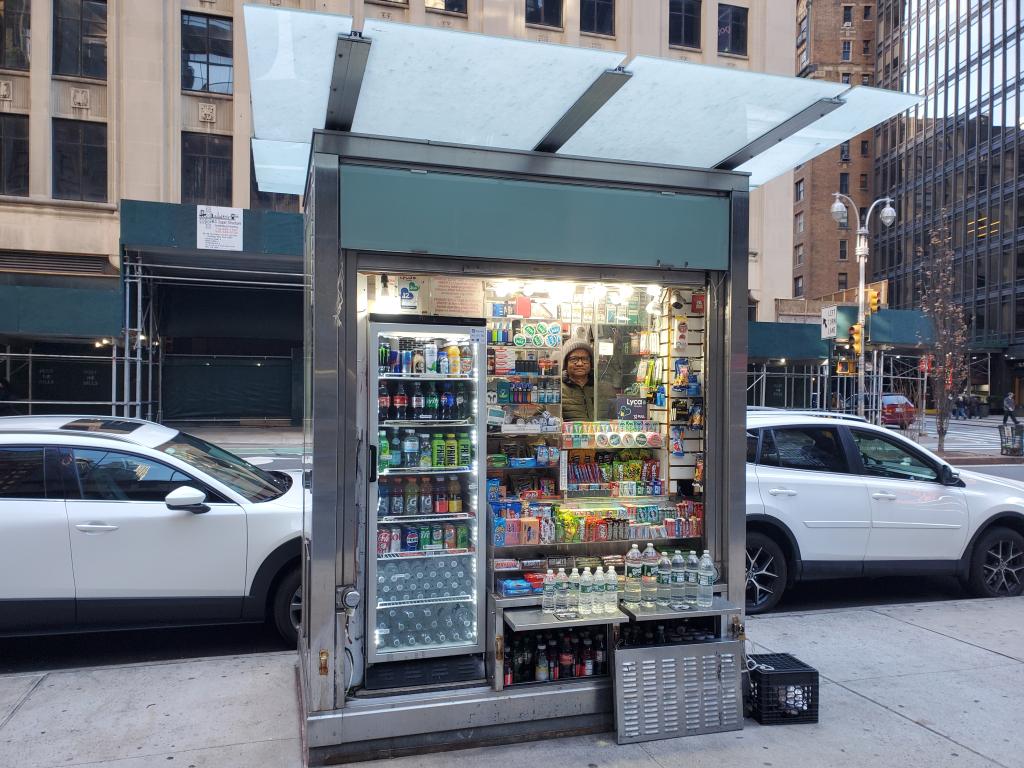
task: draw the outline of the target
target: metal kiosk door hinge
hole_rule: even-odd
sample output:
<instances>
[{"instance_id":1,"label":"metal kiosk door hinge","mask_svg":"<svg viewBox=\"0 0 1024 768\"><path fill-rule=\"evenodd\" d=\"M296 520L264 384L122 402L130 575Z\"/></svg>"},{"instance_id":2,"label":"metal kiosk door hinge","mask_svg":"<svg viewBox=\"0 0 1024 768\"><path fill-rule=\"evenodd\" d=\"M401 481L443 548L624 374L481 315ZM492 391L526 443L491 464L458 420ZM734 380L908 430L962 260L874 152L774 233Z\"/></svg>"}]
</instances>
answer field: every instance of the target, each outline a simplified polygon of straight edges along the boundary
<instances>
[{"instance_id":1,"label":"metal kiosk door hinge","mask_svg":"<svg viewBox=\"0 0 1024 768\"><path fill-rule=\"evenodd\" d=\"M321 649L319 653L319 674L322 676L327 676L329 672L328 664L329 654L326 649Z\"/></svg>"}]
</instances>

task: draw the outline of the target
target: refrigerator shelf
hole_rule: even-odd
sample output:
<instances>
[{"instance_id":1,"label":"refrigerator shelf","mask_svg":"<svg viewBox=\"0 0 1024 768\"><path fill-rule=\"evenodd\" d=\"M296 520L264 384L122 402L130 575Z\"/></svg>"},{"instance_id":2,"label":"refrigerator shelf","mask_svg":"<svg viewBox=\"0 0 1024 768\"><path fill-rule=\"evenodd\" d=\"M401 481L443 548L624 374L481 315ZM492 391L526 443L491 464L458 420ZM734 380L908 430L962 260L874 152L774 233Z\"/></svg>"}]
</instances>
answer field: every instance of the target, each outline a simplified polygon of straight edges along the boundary
<instances>
[{"instance_id":1,"label":"refrigerator shelf","mask_svg":"<svg viewBox=\"0 0 1024 768\"><path fill-rule=\"evenodd\" d=\"M398 649L386 648L381 648L380 638L387 637L391 634L390 631L379 631L375 631L378 644L377 652L383 660L391 660L396 661L411 658L419 658L432 651L436 652L441 650L466 648L466 653L471 652L472 648L476 646L477 642L475 632L471 638L461 640L442 643L403 645Z\"/></svg>"},{"instance_id":2,"label":"refrigerator shelf","mask_svg":"<svg viewBox=\"0 0 1024 768\"><path fill-rule=\"evenodd\" d=\"M419 419L421 420L385 420L378 423L384 427L408 427L410 428L436 426L456 427L467 426L473 426L473 421L469 419L447 420Z\"/></svg>"},{"instance_id":3,"label":"refrigerator shelf","mask_svg":"<svg viewBox=\"0 0 1024 768\"><path fill-rule=\"evenodd\" d=\"M460 603L467 602L475 602L476 598L471 595L458 595L448 597L382 601L378 601L377 610L417 606L425 606Z\"/></svg>"},{"instance_id":4,"label":"refrigerator shelf","mask_svg":"<svg viewBox=\"0 0 1024 768\"><path fill-rule=\"evenodd\" d=\"M378 561L416 559L452 556L460 556L475 555L477 550L461 548L463 549L422 550L394 553L388 553L376 556Z\"/></svg>"},{"instance_id":5,"label":"refrigerator shelf","mask_svg":"<svg viewBox=\"0 0 1024 768\"><path fill-rule=\"evenodd\" d=\"M451 375L437 374L415 373L388 373L378 375L379 380L420 381L452 381L475 382L476 378L475 374L463 375Z\"/></svg>"},{"instance_id":6,"label":"refrigerator shelf","mask_svg":"<svg viewBox=\"0 0 1024 768\"><path fill-rule=\"evenodd\" d=\"M466 474L476 471L471 467L459 467L427 468L415 467L413 468L392 468L378 471L379 476L420 475L443 475Z\"/></svg>"},{"instance_id":7,"label":"refrigerator shelf","mask_svg":"<svg viewBox=\"0 0 1024 768\"><path fill-rule=\"evenodd\" d=\"M455 514L441 514L406 516L383 516L377 518L378 523L395 524L452 520L457 521L476 521L476 515L468 513L457 513Z\"/></svg>"}]
</instances>

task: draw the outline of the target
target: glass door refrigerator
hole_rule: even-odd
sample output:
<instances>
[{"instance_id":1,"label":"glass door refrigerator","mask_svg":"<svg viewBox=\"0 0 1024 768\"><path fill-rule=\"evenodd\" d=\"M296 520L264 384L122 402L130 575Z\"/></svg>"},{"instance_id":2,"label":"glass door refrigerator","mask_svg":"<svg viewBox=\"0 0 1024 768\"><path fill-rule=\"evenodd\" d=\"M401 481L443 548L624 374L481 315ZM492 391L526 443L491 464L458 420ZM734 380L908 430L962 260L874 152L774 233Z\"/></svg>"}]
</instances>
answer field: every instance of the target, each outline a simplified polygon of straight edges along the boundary
<instances>
[{"instance_id":1,"label":"glass door refrigerator","mask_svg":"<svg viewBox=\"0 0 1024 768\"><path fill-rule=\"evenodd\" d=\"M370 397L376 392L377 403L369 408L370 443L376 442L375 475L371 470L368 494L368 545L367 658L368 664L483 653L485 640L486 510L484 485L486 361L483 319L371 316L369 351L377 350L377 366L371 365Z\"/></svg>"}]
</instances>

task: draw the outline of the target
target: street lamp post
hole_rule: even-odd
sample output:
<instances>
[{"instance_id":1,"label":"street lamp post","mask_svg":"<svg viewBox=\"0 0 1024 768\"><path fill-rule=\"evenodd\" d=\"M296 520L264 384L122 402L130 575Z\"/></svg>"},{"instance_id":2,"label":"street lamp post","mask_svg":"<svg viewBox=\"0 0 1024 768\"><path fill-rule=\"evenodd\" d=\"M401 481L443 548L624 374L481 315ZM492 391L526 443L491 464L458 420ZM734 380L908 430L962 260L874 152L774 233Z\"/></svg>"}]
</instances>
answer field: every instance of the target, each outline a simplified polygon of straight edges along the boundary
<instances>
[{"instance_id":1,"label":"street lamp post","mask_svg":"<svg viewBox=\"0 0 1024 768\"><path fill-rule=\"evenodd\" d=\"M866 308L865 289L865 280L866 264L869 252L868 241L868 227L871 217L877 206L884 205L879 214L882 223L887 227L892 225L896 219L896 212L892 205L893 200L889 197L883 197L873 201L862 222L856 203L848 196L835 191L830 212L835 221L841 224L848 215L847 209L851 210L857 222L857 238L855 250L859 271L858 294L858 322L861 328L861 334L865 333ZM858 357L858 416L865 417L865 366L864 346L862 342Z\"/></svg>"}]
</instances>

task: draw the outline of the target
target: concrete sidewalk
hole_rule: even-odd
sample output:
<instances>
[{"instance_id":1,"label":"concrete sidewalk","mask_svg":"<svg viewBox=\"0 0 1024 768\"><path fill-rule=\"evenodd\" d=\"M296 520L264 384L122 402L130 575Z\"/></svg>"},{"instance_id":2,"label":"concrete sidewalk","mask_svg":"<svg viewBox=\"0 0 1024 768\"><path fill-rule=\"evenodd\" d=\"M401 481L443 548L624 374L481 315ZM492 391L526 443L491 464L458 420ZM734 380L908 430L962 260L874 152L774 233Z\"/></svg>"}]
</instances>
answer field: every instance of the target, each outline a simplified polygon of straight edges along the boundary
<instances>
[{"instance_id":1,"label":"concrete sidewalk","mask_svg":"<svg viewBox=\"0 0 1024 768\"><path fill-rule=\"evenodd\" d=\"M1021 722L1024 685L1024 598L868 607L749 618L747 631L757 652L790 652L821 672L820 723L813 725L763 727L747 720L744 731L618 747L610 734L416 756L368 764L398 768L597 768L720 768L740 765L796 768L941 766L1013 768L1024 767L1024 729ZM94 768L152 768L173 765L190 768L297 768L302 765L295 681L295 653L286 652L0 676L0 767L51 768L88 765Z\"/></svg>"}]
</instances>

